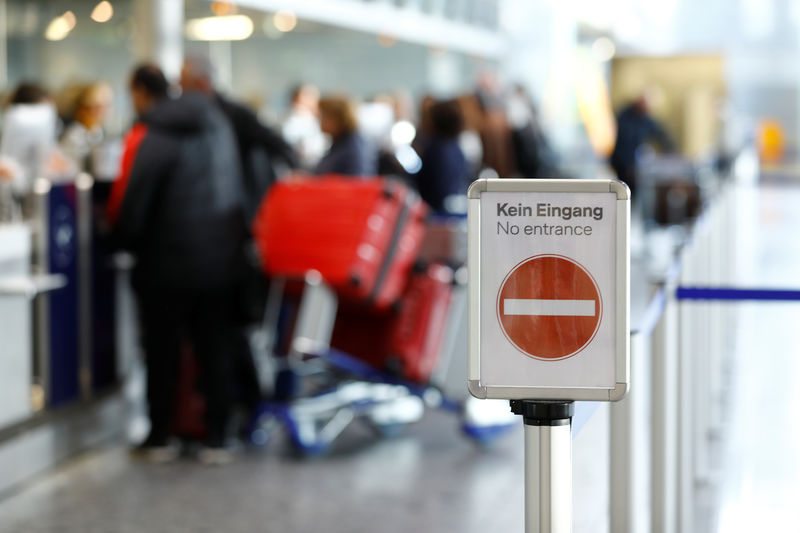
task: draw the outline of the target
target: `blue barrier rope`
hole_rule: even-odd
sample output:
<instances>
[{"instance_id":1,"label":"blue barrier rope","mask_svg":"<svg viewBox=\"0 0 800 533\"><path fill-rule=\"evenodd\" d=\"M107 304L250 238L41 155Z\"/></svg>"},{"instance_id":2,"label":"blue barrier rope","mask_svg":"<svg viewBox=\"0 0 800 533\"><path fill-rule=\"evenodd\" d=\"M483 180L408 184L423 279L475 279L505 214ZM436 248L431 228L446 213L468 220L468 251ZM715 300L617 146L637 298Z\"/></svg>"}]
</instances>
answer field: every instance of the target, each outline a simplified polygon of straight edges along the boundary
<instances>
[{"instance_id":1,"label":"blue barrier rope","mask_svg":"<svg viewBox=\"0 0 800 533\"><path fill-rule=\"evenodd\" d=\"M676 298L679 300L706 300L729 301L800 301L800 290L772 289L744 288L720 287L678 287L676 291Z\"/></svg>"},{"instance_id":2,"label":"blue barrier rope","mask_svg":"<svg viewBox=\"0 0 800 533\"><path fill-rule=\"evenodd\" d=\"M677 287L675 296L677 300L728 301L800 301L800 290L739 288L725 287ZM666 304L666 291L661 287L652 299L643 314L636 331L644 336L649 336L652 332L660 319Z\"/></svg>"}]
</instances>

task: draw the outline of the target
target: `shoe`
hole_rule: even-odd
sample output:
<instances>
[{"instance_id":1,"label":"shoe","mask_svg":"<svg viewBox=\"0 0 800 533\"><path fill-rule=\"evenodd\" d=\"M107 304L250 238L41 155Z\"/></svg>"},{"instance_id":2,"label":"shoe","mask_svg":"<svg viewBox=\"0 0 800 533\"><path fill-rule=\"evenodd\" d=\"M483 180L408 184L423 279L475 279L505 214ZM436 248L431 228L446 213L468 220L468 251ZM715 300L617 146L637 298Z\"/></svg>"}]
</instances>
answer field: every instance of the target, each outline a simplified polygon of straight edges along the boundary
<instances>
[{"instance_id":1,"label":"shoe","mask_svg":"<svg viewBox=\"0 0 800 533\"><path fill-rule=\"evenodd\" d=\"M131 450L131 455L136 459L155 464L162 464L174 461L179 457L180 453L179 447L168 443L154 443L146 441L145 442Z\"/></svg>"},{"instance_id":2,"label":"shoe","mask_svg":"<svg viewBox=\"0 0 800 533\"><path fill-rule=\"evenodd\" d=\"M209 466L220 466L230 464L234 459L233 454L231 451L223 447L204 447L197 453L197 458L200 463Z\"/></svg>"}]
</instances>

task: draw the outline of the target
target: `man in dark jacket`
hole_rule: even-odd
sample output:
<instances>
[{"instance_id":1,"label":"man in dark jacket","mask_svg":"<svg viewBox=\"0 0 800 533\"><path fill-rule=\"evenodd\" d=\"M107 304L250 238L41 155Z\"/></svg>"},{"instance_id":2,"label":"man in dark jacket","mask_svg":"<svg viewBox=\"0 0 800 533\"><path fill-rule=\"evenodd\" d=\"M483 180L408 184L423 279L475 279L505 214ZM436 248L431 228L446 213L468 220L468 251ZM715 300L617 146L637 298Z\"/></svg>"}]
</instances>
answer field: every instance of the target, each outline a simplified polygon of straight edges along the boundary
<instances>
[{"instance_id":1,"label":"man in dark jacket","mask_svg":"<svg viewBox=\"0 0 800 533\"><path fill-rule=\"evenodd\" d=\"M244 203L248 224L252 221L263 196L276 178L276 164L282 164L292 168L297 168L297 158L291 146L283 139L281 135L262 123L253 111L245 106L231 100L216 91L214 85L214 70L209 60L199 56L190 56L185 59L181 74L180 84L185 92L201 92L213 100L229 121L235 136L243 174Z\"/></svg>"},{"instance_id":2,"label":"man in dark jacket","mask_svg":"<svg viewBox=\"0 0 800 533\"><path fill-rule=\"evenodd\" d=\"M638 149L648 141L655 141L663 150L670 151L674 150L674 146L670 138L660 124L650 116L646 97L642 96L624 108L617 117L617 136L615 146L610 161L619 179L628 185L632 195L636 192L637 182L636 164Z\"/></svg>"},{"instance_id":3,"label":"man in dark jacket","mask_svg":"<svg viewBox=\"0 0 800 533\"><path fill-rule=\"evenodd\" d=\"M225 97L215 90L214 69L210 61L203 56L190 56L185 59L181 73L180 84L185 93L200 93L212 100L227 119L233 131L237 146L238 159L242 170L243 205L247 226L245 230L247 234L263 197L276 178L276 164L283 164L291 169L297 166L296 157L292 149L279 134L261 122L252 110ZM248 410L254 410L261 401L261 390L246 331L248 324L260 320L266 302L267 284L260 269L260 263L252 242L248 242L246 248L248 252L247 261L242 267L241 283L232 289L233 299L237 302L236 315L237 327L232 346L234 366L234 384L236 395Z\"/></svg>"},{"instance_id":4,"label":"man in dark jacket","mask_svg":"<svg viewBox=\"0 0 800 533\"><path fill-rule=\"evenodd\" d=\"M176 100L163 98L151 101L140 110L139 139L127 157L132 162L116 225L116 233L121 243L136 254L133 284L139 298L148 373L148 395L151 431L142 448L151 451L167 450L178 372L179 356L184 338L188 337L200 368L201 382L206 402L206 447L199 457L206 462L224 462L230 458L224 447L230 407L230 361L227 353L231 335L232 316L230 295L239 267L244 232L241 205L240 172L234 137L224 116L205 95L188 92ZM134 78L132 92L137 91Z\"/></svg>"}]
</instances>

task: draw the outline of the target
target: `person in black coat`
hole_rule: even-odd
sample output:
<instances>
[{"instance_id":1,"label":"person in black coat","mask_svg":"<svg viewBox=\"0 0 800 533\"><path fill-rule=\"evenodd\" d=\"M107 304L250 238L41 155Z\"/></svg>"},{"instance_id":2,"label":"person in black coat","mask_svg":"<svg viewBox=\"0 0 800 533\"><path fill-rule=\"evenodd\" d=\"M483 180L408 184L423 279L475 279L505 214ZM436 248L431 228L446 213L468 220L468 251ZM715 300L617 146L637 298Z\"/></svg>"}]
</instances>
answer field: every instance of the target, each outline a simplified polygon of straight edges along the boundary
<instances>
[{"instance_id":1,"label":"person in black coat","mask_svg":"<svg viewBox=\"0 0 800 533\"><path fill-rule=\"evenodd\" d=\"M328 151L322 158L315 169L315 174L336 174L358 176L374 176L377 171L377 152L357 131L358 125L354 108L350 101L342 97L327 97L320 100L319 105L321 130L332 138L332 143Z\"/></svg>"},{"instance_id":2,"label":"person in black coat","mask_svg":"<svg viewBox=\"0 0 800 533\"><path fill-rule=\"evenodd\" d=\"M522 177L548 178L557 178L560 174L558 167L558 157L551 147L540 122L538 110L523 85L518 84L514 87L507 100L507 112L511 129L512 140L517 170Z\"/></svg>"},{"instance_id":3,"label":"person in black coat","mask_svg":"<svg viewBox=\"0 0 800 533\"><path fill-rule=\"evenodd\" d=\"M141 120L137 124L139 139L128 147L124 195L116 218L115 231L118 242L137 256L132 279L139 303L147 365L147 390L151 430L141 448L157 460L171 459L168 442L170 436L181 350L185 339L189 341L200 368L202 390L206 403L205 419L207 435L201 460L219 463L228 459L224 447L231 403L229 347L232 327L230 288L240 270L242 241L244 236L240 169L233 133L224 116L209 98L197 92L184 94L178 99L171 99L162 94L157 98L147 97L148 88L134 75L131 87Z\"/></svg>"},{"instance_id":4,"label":"person in black coat","mask_svg":"<svg viewBox=\"0 0 800 533\"><path fill-rule=\"evenodd\" d=\"M648 105L646 97L642 96L621 110L617 118L617 134L615 146L609 162L620 180L624 182L629 186L632 195L636 192L637 180L636 166L638 149L647 142L654 141L665 151L674 151L674 145L671 139L662 126L649 115Z\"/></svg>"},{"instance_id":5,"label":"person in black coat","mask_svg":"<svg viewBox=\"0 0 800 533\"><path fill-rule=\"evenodd\" d=\"M433 103L430 112L430 135L421 155L422 166L416 177L417 186L422 198L436 211L449 211L448 198L465 194L469 176L469 167L459 144L458 138L463 128L463 117L458 102L454 100Z\"/></svg>"},{"instance_id":6,"label":"person in black coat","mask_svg":"<svg viewBox=\"0 0 800 533\"><path fill-rule=\"evenodd\" d=\"M185 59L181 73L180 83L184 92L197 92L208 96L222 112L232 128L236 142L239 163L242 169L243 204L246 222L246 245L244 249L247 261L243 263L239 284L232 291L236 306L237 333L233 341L234 359L234 387L236 395L247 410L254 411L262 400L261 388L246 332L249 325L262 318L268 290L268 283L261 270L250 229L265 194L278 177L278 165L282 164L290 168L297 168L297 158L292 148L279 133L261 122L251 109L222 95L214 86L214 69L208 58L201 56L190 56Z\"/></svg>"},{"instance_id":7,"label":"person in black coat","mask_svg":"<svg viewBox=\"0 0 800 533\"><path fill-rule=\"evenodd\" d=\"M276 165L281 164L294 169L299 165L294 151L278 132L262 123L251 109L230 99L214 89L214 70L209 60L201 56L190 56L185 59L181 74L180 85L185 92L202 92L212 99L227 118L233 130L237 146L242 172L244 196L244 204L248 223L252 222L262 198L277 177Z\"/></svg>"}]
</instances>

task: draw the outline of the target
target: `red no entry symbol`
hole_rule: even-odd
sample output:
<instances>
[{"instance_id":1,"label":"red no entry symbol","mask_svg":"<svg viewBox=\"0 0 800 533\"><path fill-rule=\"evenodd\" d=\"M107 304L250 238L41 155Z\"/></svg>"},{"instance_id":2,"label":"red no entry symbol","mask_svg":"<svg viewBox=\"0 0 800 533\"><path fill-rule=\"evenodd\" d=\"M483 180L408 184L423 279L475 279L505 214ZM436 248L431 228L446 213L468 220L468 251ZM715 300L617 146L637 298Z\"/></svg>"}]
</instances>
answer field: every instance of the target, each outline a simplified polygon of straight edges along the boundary
<instances>
[{"instance_id":1,"label":"red no entry symbol","mask_svg":"<svg viewBox=\"0 0 800 533\"><path fill-rule=\"evenodd\" d=\"M598 330L603 314L602 296L595 280L585 268L572 259L557 255L539 255L527 259L517 264L509 273L501 284L497 299L497 316L504 335L516 348L528 356L544 360L558 360L572 357L584 349L594 338Z\"/></svg>"}]
</instances>

